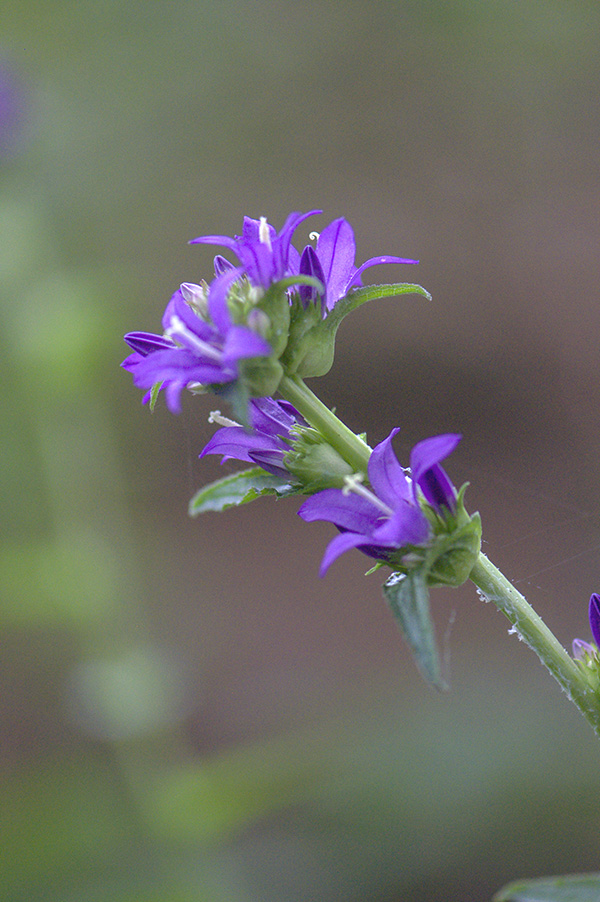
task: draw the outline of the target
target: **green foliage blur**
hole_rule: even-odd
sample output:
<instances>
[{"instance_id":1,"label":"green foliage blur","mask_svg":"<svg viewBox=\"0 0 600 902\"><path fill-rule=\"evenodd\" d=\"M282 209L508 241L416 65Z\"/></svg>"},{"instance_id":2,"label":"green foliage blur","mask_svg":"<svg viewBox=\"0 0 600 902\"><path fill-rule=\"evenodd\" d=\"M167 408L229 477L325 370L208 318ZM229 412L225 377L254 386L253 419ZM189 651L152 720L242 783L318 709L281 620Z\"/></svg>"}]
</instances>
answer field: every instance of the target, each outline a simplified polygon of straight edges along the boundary
<instances>
[{"instance_id":1,"label":"green foliage blur","mask_svg":"<svg viewBox=\"0 0 600 902\"><path fill-rule=\"evenodd\" d=\"M598 180L600 9L594 4L387 0L330 2L159 0L4 0L0 31L0 66L9 74L20 111L9 150L0 135L0 358L1 474L0 612L2 896L8 902L335 902L486 900L509 879L597 868L598 750L584 722L493 614L467 589L433 596L443 648L456 611L450 695L435 695L421 682L385 608L376 576L363 581L360 557L321 583L316 572L327 530L295 522L293 501L266 499L248 508L189 521L186 502L201 485L222 474L219 464L195 459L209 435L210 399L187 399L181 418L145 408L119 364L127 352L121 336L131 330L159 331L162 309L178 284L210 273L211 251L185 244L198 234L238 232L243 215L266 215L278 227L289 211L324 207L324 222L345 214L355 227L361 260L380 252L422 257L417 278L435 298L383 301L344 322L334 372L323 381L323 399L376 442L399 424L406 447L436 431L464 431L466 452L453 481L471 480L470 499L483 513L484 539L501 547L496 562L522 578L560 566L527 582L537 606L557 619L562 640L586 635L585 606L597 581L598 497ZM584 550L576 571L563 561ZM565 520L561 534L539 532Z\"/></svg>"}]
</instances>

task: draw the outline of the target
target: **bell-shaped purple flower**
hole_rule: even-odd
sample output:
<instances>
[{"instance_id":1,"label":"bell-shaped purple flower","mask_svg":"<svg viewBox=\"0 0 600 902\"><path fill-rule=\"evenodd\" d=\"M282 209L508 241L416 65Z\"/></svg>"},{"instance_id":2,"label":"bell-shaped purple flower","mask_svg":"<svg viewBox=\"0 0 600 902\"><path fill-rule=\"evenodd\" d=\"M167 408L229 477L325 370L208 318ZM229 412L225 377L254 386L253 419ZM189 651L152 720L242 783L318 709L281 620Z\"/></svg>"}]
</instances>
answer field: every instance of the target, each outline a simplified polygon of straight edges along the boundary
<instances>
[{"instance_id":1,"label":"bell-shaped purple flower","mask_svg":"<svg viewBox=\"0 0 600 902\"><path fill-rule=\"evenodd\" d=\"M308 244L301 255L298 272L303 275L313 276L320 280L325 287L324 304L324 313L331 310L339 299L343 297L353 288L362 285L362 272L371 266L388 263L417 264L417 260L385 255L371 258L357 268L355 264L356 247L353 229L345 218L339 218L330 223L318 236L316 250ZM317 300L318 294L317 289L301 285L300 296L305 307L308 302Z\"/></svg>"},{"instance_id":2,"label":"bell-shaped purple flower","mask_svg":"<svg viewBox=\"0 0 600 902\"><path fill-rule=\"evenodd\" d=\"M200 457L210 454L223 454L222 463L231 459L255 463L272 474L291 477L284 463L284 453L289 452L294 436L290 433L294 426L307 424L295 408L287 400L275 401L270 396L251 400L248 407L250 430L234 423L225 425L214 434L200 453ZM214 420L219 421L218 416L212 415Z\"/></svg>"},{"instance_id":3,"label":"bell-shaped purple flower","mask_svg":"<svg viewBox=\"0 0 600 902\"><path fill-rule=\"evenodd\" d=\"M282 229L278 232L263 218L256 220L245 216L243 226L242 235L233 237L220 235L201 236L190 241L191 244L202 243L219 245L230 249L236 256L240 263L238 272L246 274L251 283L266 290L275 282L279 281L291 273L298 273L299 261L298 251L292 246L291 241L293 233L300 223L309 217L322 211L316 210L306 213L293 212L289 215Z\"/></svg>"},{"instance_id":4,"label":"bell-shaped purple flower","mask_svg":"<svg viewBox=\"0 0 600 902\"><path fill-rule=\"evenodd\" d=\"M452 452L460 440L460 436L455 434L442 435L421 441L412 449L410 457L410 478L399 463L392 448L392 440L399 430L395 428L386 439L375 447L370 456L368 466L369 490L353 479L351 489L327 489L312 496L303 504L298 513L306 521L325 520L335 524L341 532L328 545L321 566L321 576L336 558L352 548L359 548L371 556L387 561L401 548L426 544L431 536L430 524L422 509L419 491L438 514L454 511L457 493L439 462Z\"/></svg>"},{"instance_id":5,"label":"bell-shaped purple flower","mask_svg":"<svg viewBox=\"0 0 600 902\"><path fill-rule=\"evenodd\" d=\"M132 373L135 386L149 389L157 383L163 383L169 409L175 413L180 412L180 394L185 387L197 385L223 385L238 379L238 363L244 359L271 355L271 346L261 335L246 326L234 323L228 308L227 295L232 285L239 277L239 272L233 268L224 271L214 279L206 292L199 286L185 284L172 296L163 316L164 335L153 335L149 333L130 333L124 338L134 352L121 364ZM206 310L200 310L200 302L205 302Z\"/></svg>"}]
</instances>

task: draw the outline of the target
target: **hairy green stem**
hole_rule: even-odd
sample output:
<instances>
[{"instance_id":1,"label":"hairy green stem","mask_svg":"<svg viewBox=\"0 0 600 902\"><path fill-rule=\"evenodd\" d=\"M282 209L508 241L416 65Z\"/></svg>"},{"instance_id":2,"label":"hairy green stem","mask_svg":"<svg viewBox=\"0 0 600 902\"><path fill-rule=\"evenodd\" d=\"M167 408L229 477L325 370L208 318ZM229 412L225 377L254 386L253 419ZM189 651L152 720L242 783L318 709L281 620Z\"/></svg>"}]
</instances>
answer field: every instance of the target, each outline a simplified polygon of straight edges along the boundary
<instances>
[{"instance_id":1,"label":"hairy green stem","mask_svg":"<svg viewBox=\"0 0 600 902\"><path fill-rule=\"evenodd\" d=\"M356 472L366 473L368 461L371 451L370 447L358 436L353 433L306 385L301 378L294 376L284 376L281 381L278 390L285 399L292 403L309 424L319 431L329 443L352 468Z\"/></svg>"},{"instance_id":2,"label":"hairy green stem","mask_svg":"<svg viewBox=\"0 0 600 902\"><path fill-rule=\"evenodd\" d=\"M569 655L554 635L525 599L492 563L488 559L485 555L481 554L469 577L487 600L492 602L508 619L521 639L533 650L564 690L569 698L579 709L600 738L600 699L586 678L584 671Z\"/></svg>"}]
</instances>

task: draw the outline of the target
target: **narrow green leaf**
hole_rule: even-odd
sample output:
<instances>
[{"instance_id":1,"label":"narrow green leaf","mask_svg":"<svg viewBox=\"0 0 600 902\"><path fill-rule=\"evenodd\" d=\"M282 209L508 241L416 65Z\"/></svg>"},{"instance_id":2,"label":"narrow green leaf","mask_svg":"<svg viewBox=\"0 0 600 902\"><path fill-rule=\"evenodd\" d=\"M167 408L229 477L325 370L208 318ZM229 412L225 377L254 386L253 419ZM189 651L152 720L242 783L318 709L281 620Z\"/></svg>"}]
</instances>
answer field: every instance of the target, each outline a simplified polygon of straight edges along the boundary
<instances>
[{"instance_id":1,"label":"narrow green leaf","mask_svg":"<svg viewBox=\"0 0 600 902\"><path fill-rule=\"evenodd\" d=\"M414 656L416 663L425 679L436 688L443 690L449 688L441 675L440 662L429 605L429 595L425 570L415 569L408 574L394 573L383 586L384 595L399 626Z\"/></svg>"},{"instance_id":2,"label":"narrow green leaf","mask_svg":"<svg viewBox=\"0 0 600 902\"><path fill-rule=\"evenodd\" d=\"M600 873L590 873L517 881L513 882L502 889L493 897L493 902L595 902L600 899Z\"/></svg>"},{"instance_id":3,"label":"narrow green leaf","mask_svg":"<svg viewBox=\"0 0 600 902\"><path fill-rule=\"evenodd\" d=\"M329 330L337 330L342 319L351 312L364 304L372 300L398 296L405 294L419 294L431 301L431 294L420 285L413 283L396 283L391 284L368 286L352 290L344 297L338 300L333 308L328 314L324 322Z\"/></svg>"},{"instance_id":4,"label":"narrow green leaf","mask_svg":"<svg viewBox=\"0 0 600 902\"><path fill-rule=\"evenodd\" d=\"M271 474L259 467L255 467L220 479L202 488L194 495L189 504L189 516L195 516L208 511L222 511L230 507L247 503L261 496L268 495L277 495L281 496L295 493L300 490L283 477Z\"/></svg>"}]
</instances>

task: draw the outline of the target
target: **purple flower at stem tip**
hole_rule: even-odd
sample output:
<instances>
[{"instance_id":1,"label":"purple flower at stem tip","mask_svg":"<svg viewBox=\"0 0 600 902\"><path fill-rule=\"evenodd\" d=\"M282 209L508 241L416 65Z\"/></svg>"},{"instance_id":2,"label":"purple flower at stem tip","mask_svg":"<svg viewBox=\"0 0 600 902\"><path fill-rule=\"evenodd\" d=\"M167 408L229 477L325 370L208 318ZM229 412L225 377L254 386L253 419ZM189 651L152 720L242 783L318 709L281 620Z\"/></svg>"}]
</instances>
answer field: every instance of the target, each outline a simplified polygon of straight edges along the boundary
<instances>
[{"instance_id":1,"label":"purple flower at stem tip","mask_svg":"<svg viewBox=\"0 0 600 902\"><path fill-rule=\"evenodd\" d=\"M311 216L321 213L319 209L303 214L295 211L289 215L282 229L278 233L263 216L258 220L245 217L241 236L207 235L190 240L190 244L203 243L219 245L228 248L236 255L241 265L239 273L245 273L253 284L268 289L272 283L279 281L290 273L298 273L299 261L298 251L291 245L292 234L300 223Z\"/></svg>"},{"instance_id":2,"label":"purple flower at stem tip","mask_svg":"<svg viewBox=\"0 0 600 902\"><path fill-rule=\"evenodd\" d=\"M388 561L402 547L425 544L431 538L431 528L420 504L419 491L438 513L455 510L456 491L439 462L455 449L461 437L455 434L442 435L421 441L412 450L410 456L410 479L398 461L392 447L392 440L399 430L395 428L387 438L373 449L368 461L368 478L372 489L361 485L357 477L350 477L346 489L327 489L308 498L297 513L306 521L324 520L334 523L342 533L330 541L323 558L320 570L322 577L333 561L343 553L354 547L373 557Z\"/></svg>"},{"instance_id":3,"label":"purple flower at stem tip","mask_svg":"<svg viewBox=\"0 0 600 902\"><path fill-rule=\"evenodd\" d=\"M307 245L302 253L299 264L298 274L313 276L325 285L324 311L330 311L340 298L344 297L351 289L362 285L361 277L364 270L375 265L391 263L406 264L417 264L416 260L387 255L371 258L357 268L355 264L356 247L353 229L345 218L339 218L330 223L318 236L316 246ZM300 286L300 297L305 307L311 301L316 301L318 295L316 289L308 286Z\"/></svg>"}]
</instances>

